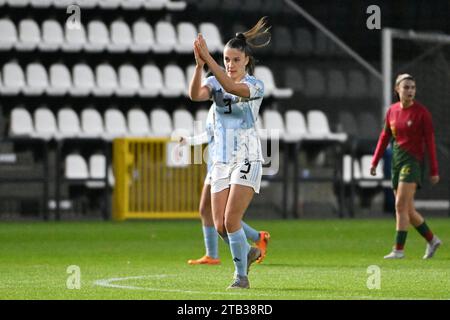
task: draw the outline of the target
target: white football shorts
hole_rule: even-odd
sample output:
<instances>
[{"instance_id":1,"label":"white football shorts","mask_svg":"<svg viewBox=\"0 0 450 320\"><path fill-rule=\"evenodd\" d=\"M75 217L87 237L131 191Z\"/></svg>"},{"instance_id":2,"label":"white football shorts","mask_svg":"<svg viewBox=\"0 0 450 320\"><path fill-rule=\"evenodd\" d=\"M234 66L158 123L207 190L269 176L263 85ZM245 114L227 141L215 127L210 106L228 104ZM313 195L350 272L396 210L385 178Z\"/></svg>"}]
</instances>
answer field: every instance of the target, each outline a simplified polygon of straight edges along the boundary
<instances>
[{"instance_id":1,"label":"white football shorts","mask_svg":"<svg viewBox=\"0 0 450 320\"><path fill-rule=\"evenodd\" d=\"M252 187L256 193L259 193L262 175L262 162L258 161L251 161L253 162L235 163L231 164L215 163L211 170L211 192L216 193L228 188L233 184L237 184Z\"/></svg>"}]
</instances>

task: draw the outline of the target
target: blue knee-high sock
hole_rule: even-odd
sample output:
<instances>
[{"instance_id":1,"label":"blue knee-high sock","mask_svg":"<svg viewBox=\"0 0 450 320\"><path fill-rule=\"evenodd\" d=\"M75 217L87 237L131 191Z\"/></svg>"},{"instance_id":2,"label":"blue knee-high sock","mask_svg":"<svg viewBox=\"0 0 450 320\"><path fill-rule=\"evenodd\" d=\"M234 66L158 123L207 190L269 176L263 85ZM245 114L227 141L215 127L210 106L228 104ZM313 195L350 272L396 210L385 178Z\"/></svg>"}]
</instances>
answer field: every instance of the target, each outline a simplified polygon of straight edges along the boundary
<instances>
[{"instance_id":1,"label":"blue knee-high sock","mask_svg":"<svg viewBox=\"0 0 450 320\"><path fill-rule=\"evenodd\" d=\"M254 242L258 241L259 239L259 232L254 229L247 224L243 221L241 221L241 224L245 234L247 238L248 239Z\"/></svg>"},{"instance_id":2,"label":"blue knee-high sock","mask_svg":"<svg viewBox=\"0 0 450 320\"><path fill-rule=\"evenodd\" d=\"M216 259L218 258L218 234L214 226L203 226L203 230L204 240L206 251L206 255Z\"/></svg>"},{"instance_id":3,"label":"blue knee-high sock","mask_svg":"<svg viewBox=\"0 0 450 320\"><path fill-rule=\"evenodd\" d=\"M240 229L233 233L228 233L229 242L232 256L235 267L236 273L240 276L247 276L247 255L250 249L250 247L247 241L243 228Z\"/></svg>"}]
</instances>

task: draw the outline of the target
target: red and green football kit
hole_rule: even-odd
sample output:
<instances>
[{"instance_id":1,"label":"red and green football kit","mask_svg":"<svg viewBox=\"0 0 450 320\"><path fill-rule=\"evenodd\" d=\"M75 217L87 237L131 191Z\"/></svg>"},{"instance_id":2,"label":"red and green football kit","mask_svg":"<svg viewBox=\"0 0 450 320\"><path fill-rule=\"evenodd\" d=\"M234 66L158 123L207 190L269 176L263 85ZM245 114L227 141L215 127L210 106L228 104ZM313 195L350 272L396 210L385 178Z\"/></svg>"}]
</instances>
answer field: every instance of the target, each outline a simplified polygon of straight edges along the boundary
<instances>
[{"instance_id":1,"label":"red and green football kit","mask_svg":"<svg viewBox=\"0 0 450 320\"><path fill-rule=\"evenodd\" d=\"M392 137L393 141L392 178L393 188L396 189L400 181L405 182L416 182L419 188L423 179L423 168L425 148L429 156L430 168L430 176L438 176L438 168L434 132L431 115L429 111L422 105L415 101L410 107L403 109L400 102L391 105L386 114L384 128L380 135L378 142L372 161L372 166L376 167Z\"/></svg>"}]
</instances>

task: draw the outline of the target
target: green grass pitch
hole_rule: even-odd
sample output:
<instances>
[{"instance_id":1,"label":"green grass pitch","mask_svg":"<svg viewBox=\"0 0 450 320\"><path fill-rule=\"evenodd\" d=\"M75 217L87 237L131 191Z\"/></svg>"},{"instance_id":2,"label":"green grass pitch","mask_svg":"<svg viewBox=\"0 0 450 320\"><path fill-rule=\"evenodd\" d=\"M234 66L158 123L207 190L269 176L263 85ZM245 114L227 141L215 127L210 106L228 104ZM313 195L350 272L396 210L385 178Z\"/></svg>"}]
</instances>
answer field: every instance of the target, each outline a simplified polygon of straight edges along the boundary
<instances>
[{"instance_id":1,"label":"green grass pitch","mask_svg":"<svg viewBox=\"0 0 450 320\"><path fill-rule=\"evenodd\" d=\"M271 235L267 256L263 263L253 265L249 275L251 290L229 291L224 289L231 283L234 271L228 247L220 240L220 255L223 263L218 266L191 266L186 263L187 259L200 257L204 252L200 221L132 221L120 223L108 222L44 222L24 223L0 222L0 299L150 299L154 300L225 299L265 299L450 299L450 219L428 219L428 224L444 243L432 260L422 260L425 248L425 242L414 229L410 229L406 246L406 259L386 262L381 258L392 248L394 237L394 219L371 220L283 220L268 221L262 220L246 221L256 228L269 231ZM71 274L66 272L69 265L80 266L81 289L68 289L66 283ZM381 276L380 289L368 289L367 284L369 277L375 276L367 270L370 265L378 265Z\"/></svg>"}]
</instances>

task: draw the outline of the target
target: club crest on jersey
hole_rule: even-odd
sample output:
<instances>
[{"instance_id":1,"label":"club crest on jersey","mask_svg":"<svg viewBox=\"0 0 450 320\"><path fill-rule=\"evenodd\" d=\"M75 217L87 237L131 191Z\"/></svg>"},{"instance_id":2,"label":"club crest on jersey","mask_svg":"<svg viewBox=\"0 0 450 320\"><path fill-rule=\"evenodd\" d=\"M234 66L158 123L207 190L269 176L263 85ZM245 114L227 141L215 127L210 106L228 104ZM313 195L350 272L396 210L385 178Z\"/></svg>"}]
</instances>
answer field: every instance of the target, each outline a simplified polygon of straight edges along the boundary
<instances>
[{"instance_id":1,"label":"club crest on jersey","mask_svg":"<svg viewBox=\"0 0 450 320\"><path fill-rule=\"evenodd\" d=\"M407 126L410 127L411 127L412 123L413 124L412 120L408 120L407 122Z\"/></svg>"}]
</instances>

